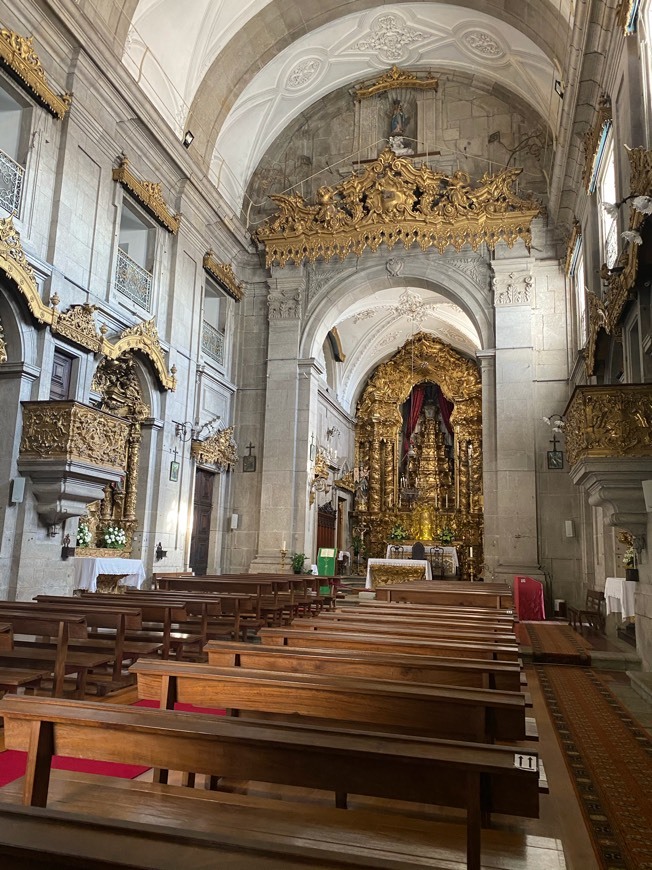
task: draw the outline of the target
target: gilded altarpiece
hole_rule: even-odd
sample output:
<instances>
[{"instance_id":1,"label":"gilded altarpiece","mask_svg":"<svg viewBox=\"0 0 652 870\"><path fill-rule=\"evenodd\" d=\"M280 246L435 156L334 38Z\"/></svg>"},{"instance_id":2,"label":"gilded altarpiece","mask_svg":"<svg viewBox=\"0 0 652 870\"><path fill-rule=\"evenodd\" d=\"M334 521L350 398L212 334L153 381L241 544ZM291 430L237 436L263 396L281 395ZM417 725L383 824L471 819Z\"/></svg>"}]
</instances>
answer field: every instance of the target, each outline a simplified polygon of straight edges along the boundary
<instances>
[{"instance_id":1,"label":"gilded altarpiece","mask_svg":"<svg viewBox=\"0 0 652 870\"><path fill-rule=\"evenodd\" d=\"M476 564L482 564L483 521L481 383L477 365L431 335L419 332L390 360L378 367L367 383L358 405L356 419L356 464L367 485L357 488L355 510L358 528L364 530L367 553L373 557L383 557L391 529L399 523L413 540L438 543L443 530L450 530L463 558L471 545L476 549ZM446 400L453 405L449 423L453 442L445 446L441 432L426 408L410 462L415 464L413 469L406 467L403 445L403 405L418 384L437 385ZM410 490L410 500L405 499L405 480L414 473L416 488Z\"/></svg>"},{"instance_id":2,"label":"gilded altarpiece","mask_svg":"<svg viewBox=\"0 0 652 870\"><path fill-rule=\"evenodd\" d=\"M87 516L81 520L89 526L92 537L92 546L88 548L77 548L77 555L95 556L110 555L130 556L133 543L133 536L137 523L136 512L139 460L142 421L149 416L149 408L143 401L141 388L133 359L129 354L114 360L105 357L96 370L91 388L99 397L98 408L125 419L129 424L129 430L124 480L118 484L107 483L102 500L91 503L88 507ZM104 532L109 526L124 529L126 540L124 548L110 549L104 546Z\"/></svg>"}]
</instances>

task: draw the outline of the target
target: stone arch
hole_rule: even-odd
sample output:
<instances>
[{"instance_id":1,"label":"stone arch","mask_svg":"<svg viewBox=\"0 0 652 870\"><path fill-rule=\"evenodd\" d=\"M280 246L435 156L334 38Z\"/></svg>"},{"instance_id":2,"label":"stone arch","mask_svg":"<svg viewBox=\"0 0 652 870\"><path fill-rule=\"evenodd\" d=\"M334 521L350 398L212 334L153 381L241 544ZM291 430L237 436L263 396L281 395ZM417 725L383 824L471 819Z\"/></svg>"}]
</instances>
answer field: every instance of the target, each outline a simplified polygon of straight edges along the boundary
<instances>
[{"instance_id":1,"label":"stone arch","mask_svg":"<svg viewBox=\"0 0 652 870\"><path fill-rule=\"evenodd\" d=\"M8 363L20 362L37 365L37 333L23 315L23 307L17 299L13 289L8 284L8 279L0 277L0 320L4 334L3 339L6 349Z\"/></svg>"}]
</instances>

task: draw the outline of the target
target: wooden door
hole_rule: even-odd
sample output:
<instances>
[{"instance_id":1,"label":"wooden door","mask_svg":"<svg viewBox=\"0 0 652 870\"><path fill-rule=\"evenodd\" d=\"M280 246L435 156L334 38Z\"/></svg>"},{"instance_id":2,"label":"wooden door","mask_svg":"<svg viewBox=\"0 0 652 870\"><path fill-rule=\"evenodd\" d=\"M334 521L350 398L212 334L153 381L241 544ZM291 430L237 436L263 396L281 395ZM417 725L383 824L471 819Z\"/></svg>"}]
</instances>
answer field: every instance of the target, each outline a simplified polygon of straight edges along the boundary
<instances>
[{"instance_id":1,"label":"wooden door","mask_svg":"<svg viewBox=\"0 0 652 870\"><path fill-rule=\"evenodd\" d=\"M335 519L336 521L335 511L329 503L318 509L317 549L317 553L322 548L334 548L335 544Z\"/></svg>"},{"instance_id":2,"label":"wooden door","mask_svg":"<svg viewBox=\"0 0 652 870\"><path fill-rule=\"evenodd\" d=\"M195 492L193 507L193 528L191 540L189 566L196 575L202 575L207 573L210 538L212 505L213 495L214 473L200 469L196 469Z\"/></svg>"}]
</instances>

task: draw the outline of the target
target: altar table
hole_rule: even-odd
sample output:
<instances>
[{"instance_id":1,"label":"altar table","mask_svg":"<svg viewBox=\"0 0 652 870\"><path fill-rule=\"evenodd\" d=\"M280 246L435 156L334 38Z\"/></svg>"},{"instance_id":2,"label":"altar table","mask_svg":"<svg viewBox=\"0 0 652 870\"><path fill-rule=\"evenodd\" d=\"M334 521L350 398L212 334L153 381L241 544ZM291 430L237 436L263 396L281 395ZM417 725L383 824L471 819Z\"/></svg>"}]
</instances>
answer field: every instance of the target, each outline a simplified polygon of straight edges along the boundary
<instances>
[{"instance_id":1,"label":"altar table","mask_svg":"<svg viewBox=\"0 0 652 870\"><path fill-rule=\"evenodd\" d=\"M459 568L459 561L456 547L443 546L438 548L443 550L443 555L444 571L446 576L455 576ZM400 558L411 559L412 545L405 545L399 544L397 545L388 545L386 552L386 559L397 560L392 555L392 547L397 546L402 547L404 552ZM424 545L427 557L432 545Z\"/></svg>"},{"instance_id":2,"label":"altar table","mask_svg":"<svg viewBox=\"0 0 652 870\"><path fill-rule=\"evenodd\" d=\"M116 575L121 578L121 585L141 588L145 578L145 570L141 560L117 558L74 557L75 588L97 592L97 580L99 575Z\"/></svg>"},{"instance_id":3,"label":"altar table","mask_svg":"<svg viewBox=\"0 0 652 870\"><path fill-rule=\"evenodd\" d=\"M627 619L635 616L635 594L638 584L636 581L628 581L623 578L607 577L605 585L606 614L608 615L613 612L620 612L623 621Z\"/></svg>"},{"instance_id":4,"label":"altar table","mask_svg":"<svg viewBox=\"0 0 652 870\"><path fill-rule=\"evenodd\" d=\"M432 581L432 572L430 563L426 560L398 559L376 559L368 559L367 565L366 588L371 589L384 583L397 583L418 580ZM384 575L381 580L377 579L379 574Z\"/></svg>"}]
</instances>

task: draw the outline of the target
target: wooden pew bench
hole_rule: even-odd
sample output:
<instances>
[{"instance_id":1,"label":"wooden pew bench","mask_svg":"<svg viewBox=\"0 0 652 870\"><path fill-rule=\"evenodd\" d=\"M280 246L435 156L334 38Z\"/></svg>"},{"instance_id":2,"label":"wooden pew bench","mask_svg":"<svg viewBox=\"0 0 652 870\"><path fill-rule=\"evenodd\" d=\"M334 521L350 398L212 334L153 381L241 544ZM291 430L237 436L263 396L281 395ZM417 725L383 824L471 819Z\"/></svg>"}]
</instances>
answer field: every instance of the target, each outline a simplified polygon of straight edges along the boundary
<instances>
[{"instance_id":1,"label":"wooden pew bench","mask_svg":"<svg viewBox=\"0 0 652 870\"><path fill-rule=\"evenodd\" d=\"M426 584L420 585L407 583L403 584L380 586L375 590L377 600L392 601L422 604L439 604L459 606L476 606L500 609L513 607L513 600L511 591L507 586L500 589L492 589L481 583L465 584L471 588L462 588L466 585L460 582L453 584Z\"/></svg>"},{"instance_id":2,"label":"wooden pew bench","mask_svg":"<svg viewBox=\"0 0 652 870\"><path fill-rule=\"evenodd\" d=\"M351 611L392 613L405 617L414 616L418 617L435 618L446 615L455 617L462 616L467 619L505 622L512 626L518 617L513 609L504 609L464 606L429 604L400 603L393 601L384 601L372 599L360 599L353 605L346 608Z\"/></svg>"},{"instance_id":3,"label":"wooden pew bench","mask_svg":"<svg viewBox=\"0 0 652 870\"><path fill-rule=\"evenodd\" d=\"M72 613L48 613L35 608L27 610L18 607L13 610L8 602L0 603L0 622L12 625L15 650L3 650L4 658L0 660L5 666L41 670L51 661L53 677L52 694L59 697L63 693L65 673L70 671L70 665L73 654L68 652L68 643L70 639L82 639L88 637L88 628L83 616ZM49 656L36 656L34 660L27 656L22 656L17 635L22 635L32 637L56 637L56 644L49 652ZM32 648L31 652L41 652Z\"/></svg>"},{"instance_id":4,"label":"wooden pew bench","mask_svg":"<svg viewBox=\"0 0 652 870\"><path fill-rule=\"evenodd\" d=\"M485 743L522 741L526 739L525 699L521 693L437 685L431 686L353 677L275 672L237 668L217 668L212 665L141 660L130 668L137 675L139 699L158 700L163 709L173 709L176 702L228 709L232 714L249 716L253 713L279 714L283 717L336 720L343 722L418 735Z\"/></svg>"},{"instance_id":5,"label":"wooden pew bench","mask_svg":"<svg viewBox=\"0 0 652 870\"><path fill-rule=\"evenodd\" d=\"M6 692L10 692L15 691L19 688L36 689L40 688L42 681L50 676L51 672L50 670L25 669L16 667L7 667L0 664L0 697Z\"/></svg>"},{"instance_id":6,"label":"wooden pew bench","mask_svg":"<svg viewBox=\"0 0 652 870\"><path fill-rule=\"evenodd\" d=\"M475 642L458 642L435 638L396 637L389 633L381 634L327 631L323 632L310 628L277 628L262 628L259 635L263 643L303 647L330 647L353 650L367 650L391 652L414 655L414 654L509 661L519 661L518 648L514 645L504 646L496 644L487 645Z\"/></svg>"},{"instance_id":7,"label":"wooden pew bench","mask_svg":"<svg viewBox=\"0 0 652 870\"><path fill-rule=\"evenodd\" d=\"M359 809L344 812L320 806L318 812L295 801L279 801L245 795L202 792L171 786L53 771L47 809L0 803L0 848L3 858L3 870L68 870L73 866L85 870L169 870L179 868L227 868L235 870L418 870L424 868L466 869L464 826ZM560 841L496 830L482 831L482 859L491 868L566 870ZM0 790L0 799L21 800L17 782ZM156 818L142 822L142 809L156 799Z\"/></svg>"},{"instance_id":8,"label":"wooden pew bench","mask_svg":"<svg viewBox=\"0 0 652 870\"><path fill-rule=\"evenodd\" d=\"M407 624L398 622L392 619L360 620L352 618L330 619L331 614L324 614L307 625L298 621L291 622L291 627L299 628L303 625L317 631L330 631L383 634L390 634L401 637L417 637L475 641L490 644L494 643L506 646L516 643L515 633L493 631L489 629L475 628L467 628L453 624L425 624L421 621Z\"/></svg>"},{"instance_id":9,"label":"wooden pew bench","mask_svg":"<svg viewBox=\"0 0 652 870\"><path fill-rule=\"evenodd\" d=\"M367 651L349 651L332 647L311 649L275 645L249 644L245 646L229 642L209 641L205 647L209 664L218 667L243 667L255 669L299 673L324 674L405 681L428 684L451 685L512 691L522 691L527 684L525 675L517 663L467 659L459 660L450 657L420 656Z\"/></svg>"},{"instance_id":10,"label":"wooden pew bench","mask_svg":"<svg viewBox=\"0 0 652 870\"><path fill-rule=\"evenodd\" d=\"M481 870L481 822L494 812L537 819L539 810L539 774L537 753L519 754L514 748L469 744L304 726L243 722L234 719L156 710L126 708L119 705L6 696L0 702L0 714L5 720L5 747L29 752L23 795L23 804L45 807L48 803L52 754L55 746L58 754L162 768L183 768L211 776L271 783L449 807L466 809L467 865L470 870ZM211 811L211 802L204 802L202 814L193 805L194 822L190 819L183 829L196 827L199 816ZM115 813L128 813L125 803L116 798L111 802ZM158 814L162 810L161 791L153 796ZM211 821L216 825L219 813Z\"/></svg>"},{"instance_id":11,"label":"wooden pew bench","mask_svg":"<svg viewBox=\"0 0 652 870\"><path fill-rule=\"evenodd\" d=\"M11 624L4 623L0 625L0 650L13 648L13 630Z\"/></svg>"}]
</instances>

